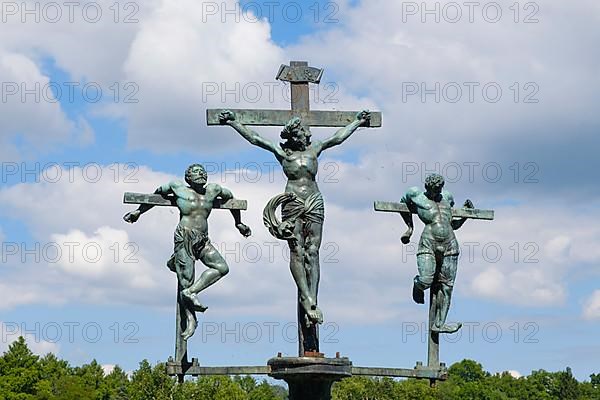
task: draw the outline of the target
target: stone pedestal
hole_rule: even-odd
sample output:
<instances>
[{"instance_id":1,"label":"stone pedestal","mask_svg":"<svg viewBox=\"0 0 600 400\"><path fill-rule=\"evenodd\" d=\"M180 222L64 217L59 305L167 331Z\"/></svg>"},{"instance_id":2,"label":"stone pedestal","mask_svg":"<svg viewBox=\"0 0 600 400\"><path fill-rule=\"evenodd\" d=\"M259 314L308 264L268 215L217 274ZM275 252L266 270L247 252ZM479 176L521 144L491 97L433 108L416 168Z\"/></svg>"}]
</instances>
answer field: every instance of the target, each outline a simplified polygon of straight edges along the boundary
<instances>
[{"instance_id":1,"label":"stone pedestal","mask_svg":"<svg viewBox=\"0 0 600 400\"><path fill-rule=\"evenodd\" d=\"M278 379L286 381L289 388L289 400L331 400L331 388L333 383L342 379L352 376L352 362L347 358L288 357L277 357L269 360L268 363L270 370L269 376Z\"/></svg>"}]
</instances>

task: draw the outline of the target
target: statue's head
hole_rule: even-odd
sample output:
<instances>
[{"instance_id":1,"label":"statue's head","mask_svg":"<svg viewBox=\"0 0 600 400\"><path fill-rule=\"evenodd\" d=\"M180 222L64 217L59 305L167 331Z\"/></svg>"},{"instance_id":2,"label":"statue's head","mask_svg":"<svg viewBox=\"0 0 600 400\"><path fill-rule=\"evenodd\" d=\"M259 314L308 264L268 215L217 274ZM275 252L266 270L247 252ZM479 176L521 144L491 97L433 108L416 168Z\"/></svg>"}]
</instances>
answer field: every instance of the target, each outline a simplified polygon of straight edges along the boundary
<instances>
[{"instance_id":1,"label":"statue's head","mask_svg":"<svg viewBox=\"0 0 600 400\"><path fill-rule=\"evenodd\" d=\"M300 117L294 117L286 123L280 135L282 139L287 141L281 144L281 146L284 150L288 149L293 151L296 150L304 150L311 144L310 139L311 135L310 131L303 126Z\"/></svg>"},{"instance_id":2,"label":"statue's head","mask_svg":"<svg viewBox=\"0 0 600 400\"><path fill-rule=\"evenodd\" d=\"M427 192L433 195L437 195L441 193L445 182L443 176L435 173L426 177L424 185Z\"/></svg>"},{"instance_id":3,"label":"statue's head","mask_svg":"<svg viewBox=\"0 0 600 400\"><path fill-rule=\"evenodd\" d=\"M186 169L185 174L185 181L191 186L204 186L207 181L207 173L204 167L200 164L192 164Z\"/></svg>"}]
</instances>

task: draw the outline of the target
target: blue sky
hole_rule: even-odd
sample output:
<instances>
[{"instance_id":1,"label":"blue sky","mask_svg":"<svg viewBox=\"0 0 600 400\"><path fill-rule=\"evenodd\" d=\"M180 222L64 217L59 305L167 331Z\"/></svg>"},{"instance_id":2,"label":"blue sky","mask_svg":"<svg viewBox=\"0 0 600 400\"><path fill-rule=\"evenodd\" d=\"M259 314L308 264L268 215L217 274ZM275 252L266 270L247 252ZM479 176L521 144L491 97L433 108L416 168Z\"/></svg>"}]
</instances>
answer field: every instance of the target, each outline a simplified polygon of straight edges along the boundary
<instances>
[{"instance_id":1,"label":"blue sky","mask_svg":"<svg viewBox=\"0 0 600 400\"><path fill-rule=\"evenodd\" d=\"M120 219L131 207L120 204L123 191L151 192L159 184L180 177L188 164L200 161L208 166L211 180L225 185L251 205L245 217L255 234L248 240L238 235L227 212L211 215L211 238L227 259L232 272L200 297L211 307L200 320L203 328L189 341L193 356L205 365L259 365L278 352L293 355L294 285L287 266L285 246L270 236L262 224L260 211L267 200L284 189L285 179L272 156L246 143L232 129L205 126L205 108L287 108L286 87L273 80L280 64L304 59L326 71L313 97L313 109L382 111L383 128L359 131L343 145L321 156L319 180L326 202L320 300L327 324L322 327L323 349L329 356L339 351L359 365L410 367L427 356L420 332L427 311L410 300L410 283L416 271L414 253L397 240L404 230L400 217L373 213L372 200L397 200L409 186L420 185L427 171L443 172L458 203L470 197L477 207L496 209L495 222L470 222L456 234L463 245L450 319L468 322L461 336L442 343L441 359L448 364L466 358L477 359L490 371L560 370L569 365L580 380L597 371L600 307L598 227L597 149L598 56L590 51L599 36L600 7L591 0L568 5L554 0L513 10L513 2L499 2L503 17L498 21L476 9L470 22L467 9L456 23L450 10L439 4L439 22L411 2L279 2L271 10L266 2L205 2L154 0L115 12L106 1L102 20L91 24L79 11L72 21L48 22L49 14L41 14L41 23L6 14L0 47L2 168L0 226L3 262L0 270L2 349L23 332L37 352L53 351L77 365L95 358L102 364L134 369L140 360L163 361L173 352L175 278L165 267L178 214L172 209L154 209L132 226ZM37 85L51 92L25 95L22 90ZM263 128L259 132L278 141L277 128ZM316 139L332 133L331 129L312 129ZM102 256L82 254L82 249L102 249ZM91 101L97 86L103 90L98 102ZM67 85L75 85L73 100L68 98ZM75 243L72 260L66 243ZM299 18L282 12L300 10ZM126 15L139 21L124 24Z\"/></svg>"}]
</instances>

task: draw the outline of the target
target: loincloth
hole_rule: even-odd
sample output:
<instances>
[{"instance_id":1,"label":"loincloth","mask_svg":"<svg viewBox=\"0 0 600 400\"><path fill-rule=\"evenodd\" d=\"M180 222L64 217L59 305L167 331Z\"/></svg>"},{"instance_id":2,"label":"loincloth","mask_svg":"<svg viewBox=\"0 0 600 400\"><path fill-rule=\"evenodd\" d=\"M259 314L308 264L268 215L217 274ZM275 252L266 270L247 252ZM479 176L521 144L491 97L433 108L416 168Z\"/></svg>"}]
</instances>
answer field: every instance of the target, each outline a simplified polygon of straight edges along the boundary
<instances>
[{"instance_id":1,"label":"loincloth","mask_svg":"<svg viewBox=\"0 0 600 400\"><path fill-rule=\"evenodd\" d=\"M439 257L454 256L459 255L459 245L457 239L453 234L450 238L443 240L437 240L426 235L422 235L418 246L417 255L426 254Z\"/></svg>"},{"instance_id":2,"label":"loincloth","mask_svg":"<svg viewBox=\"0 0 600 400\"><path fill-rule=\"evenodd\" d=\"M167 265L174 272L176 272L176 263L178 262L184 264L200 259L203 251L210 242L208 234L199 230L178 225L174 233L174 251Z\"/></svg>"},{"instance_id":3,"label":"loincloth","mask_svg":"<svg viewBox=\"0 0 600 400\"><path fill-rule=\"evenodd\" d=\"M303 200L294 194L290 193L283 193L272 198L267 204L263 212L263 221L270 233L278 239L289 240L293 238L293 231L296 221L300 220L304 225L312 223L322 224L324 220L324 203L323 198L320 192L314 192ZM280 204L281 206L282 223L278 221L275 211Z\"/></svg>"}]
</instances>

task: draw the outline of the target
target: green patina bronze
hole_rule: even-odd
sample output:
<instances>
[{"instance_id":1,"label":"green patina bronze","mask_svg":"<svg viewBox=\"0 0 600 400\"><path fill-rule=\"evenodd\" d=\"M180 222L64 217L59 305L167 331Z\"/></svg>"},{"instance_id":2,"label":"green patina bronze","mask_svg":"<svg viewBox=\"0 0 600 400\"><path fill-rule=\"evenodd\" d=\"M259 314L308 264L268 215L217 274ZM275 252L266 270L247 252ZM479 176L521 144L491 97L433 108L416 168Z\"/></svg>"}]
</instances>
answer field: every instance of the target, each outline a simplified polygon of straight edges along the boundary
<instances>
[{"instance_id":1,"label":"green patina bronze","mask_svg":"<svg viewBox=\"0 0 600 400\"><path fill-rule=\"evenodd\" d=\"M241 221L241 210L247 208L246 201L234 199L230 190L217 184L207 183L207 173L201 164L192 164L185 172L185 183L181 181L172 181L157 188L153 194L124 193L124 203L141 205L135 211L129 212L123 217L126 222L135 223L141 215L155 206L174 206L179 209L180 219L174 235L174 251L167 263L168 268L177 274L178 284L177 301L178 305L177 312L176 359L183 363L187 363L187 341L194 333L197 326L196 312L204 312L208 308L198 300L197 295L215 283L228 273L229 268L225 260L211 243L208 236L208 219L213 209L229 209L233 216L236 227L243 236L248 237L251 233L250 228ZM195 276L195 260L199 260L208 267L196 281Z\"/></svg>"},{"instance_id":2,"label":"green patina bronze","mask_svg":"<svg viewBox=\"0 0 600 400\"><path fill-rule=\"evenodd\" d=\"M460 229L467 219L493 220L495 213L491 210L476 210L470 200L465 201L462 209L453 208L455 203L453 195L444 188L444 178L438 174L432 174L425 179L425 191L415 187L409 189L398 203L375 201L374 206L376 211L400 213L408 228L401 238L402 243L408 244L413 233L414 228L412 215L416 213L425 226L418 245L417 256L418 275L414 278L413 289L413 300L419 304L425 304L424 291L430 288L430 303L429 326L430 334L428 356L428 367L433 368L439 366L439 333L455 333L462 327L462 323L447 323L446 320L450 306L459 257L459 246L454 231Z\"/></svg>"},{"instance_id":3,"label":"green patina bronze","mask_svg":"<svg viewBox=\"0 0 600 400\"><path fill-rule=\"evenodd\" d=\"M311 111L309 105L309 83L318 83L323 71L309 66L307 62L291 62L290 66L281 66L276 79L288 81L291 87L291 110L207 110L207 125L229 125L250 143L272 153L281 165L288 180L284 193L273 198L264 210L264 221L270 232L279 239L287 241L290 249L290 268L298 290L299 356L319 352L318 326L323 320L323 314L318 305L318 293L320 277L319 255L324 217L324 202L317 184L318 158L323 151L343 143L360 127L373 127L381 125L381 114L367 112ZM258 134L248 125L271 126L284 125L281 135L283 143L276 143ZM310 126L341 127L334 135L323 140L312 140ZM282 221L276 220L275 209L281 205Z\"/></svg>"}]
</instances>

